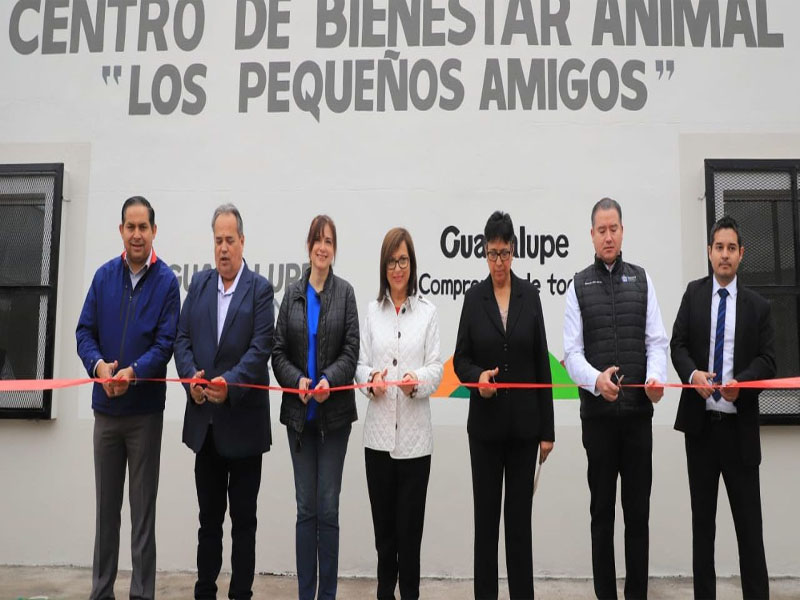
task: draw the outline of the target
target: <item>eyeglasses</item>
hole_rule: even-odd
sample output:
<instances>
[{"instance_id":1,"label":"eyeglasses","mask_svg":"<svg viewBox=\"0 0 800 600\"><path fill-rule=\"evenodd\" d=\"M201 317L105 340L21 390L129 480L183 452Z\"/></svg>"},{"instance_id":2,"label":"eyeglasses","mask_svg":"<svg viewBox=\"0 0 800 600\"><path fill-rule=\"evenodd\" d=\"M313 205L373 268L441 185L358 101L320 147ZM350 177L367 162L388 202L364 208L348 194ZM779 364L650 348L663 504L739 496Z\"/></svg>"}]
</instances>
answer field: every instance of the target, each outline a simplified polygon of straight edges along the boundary
<instances>
[{"instance_id":1,"label":"eyeglasses","mask_svg":"<svg viewBox=\"0 0 800 600\"><path fill-rule=\"evenodd\" d=\"M509 260L512 252L508 249L504 249L500 251L494 250L489 250L487 253L487 257L490 262L496 262L499 257L503 263Z\"/></svg>"},{"instance_id":2,"label":"eyeglasses","mask_svg":"<svg viewBox=\"0 0 800 600\"><path fill-rule=\"evenodd\" d=\"M396 269L398 267L401 269L406 269L409 265L409 256L402 256L397 259L392 258L388 259L387 264L387 270L391 271Z\"/></svg>"}]
</instances>

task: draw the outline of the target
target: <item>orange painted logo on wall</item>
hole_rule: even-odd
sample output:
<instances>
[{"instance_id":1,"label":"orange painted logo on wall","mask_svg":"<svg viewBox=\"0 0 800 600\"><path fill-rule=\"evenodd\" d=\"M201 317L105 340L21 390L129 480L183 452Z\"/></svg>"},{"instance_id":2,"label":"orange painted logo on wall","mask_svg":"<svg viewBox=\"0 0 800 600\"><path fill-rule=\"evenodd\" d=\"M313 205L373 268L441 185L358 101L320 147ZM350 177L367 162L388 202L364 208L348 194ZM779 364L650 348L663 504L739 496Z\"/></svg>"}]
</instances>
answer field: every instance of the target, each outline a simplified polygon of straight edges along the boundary
<instances>
[{"instance_id":1,"label":"orange painted logo on wall","mask_svg":"<svg viewBox=\"0 0 800 600\"><path fill-rule=\"evenodd\" d=\"M468 398L470 394L468 389L462 386L454 370L453 362L453 358L451 355L444 364L443 376L440 385L432 395L434 397ZM578 399L578 393L577 388L567 373L563 365L551 354L549 356L552 382L555 384L573 384L569 387L557 387L553 388L553 399Z\"/></svg>"}]
</instances>

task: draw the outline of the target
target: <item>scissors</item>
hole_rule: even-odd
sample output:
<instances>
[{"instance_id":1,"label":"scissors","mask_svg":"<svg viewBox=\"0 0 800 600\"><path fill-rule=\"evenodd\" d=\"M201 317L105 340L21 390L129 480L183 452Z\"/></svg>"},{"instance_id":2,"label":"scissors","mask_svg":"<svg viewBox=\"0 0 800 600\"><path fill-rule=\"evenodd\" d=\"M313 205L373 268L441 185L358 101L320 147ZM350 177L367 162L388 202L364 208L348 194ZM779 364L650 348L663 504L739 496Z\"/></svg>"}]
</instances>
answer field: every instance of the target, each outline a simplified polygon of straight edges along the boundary
<instances>
[{"instance_id":1,"label":"scissors","mask_svg":"<svg viewBox=\"0 0 800 600\"><path fill-rule=\"evenodd\" d=\"M624 396L624 389L622 386L622 381L624 377L624 375L620 375L618 369L614 374L614 376L616 380L616 384L619 388L619 393L623 398Z\"/></svg>"}]
</instances>

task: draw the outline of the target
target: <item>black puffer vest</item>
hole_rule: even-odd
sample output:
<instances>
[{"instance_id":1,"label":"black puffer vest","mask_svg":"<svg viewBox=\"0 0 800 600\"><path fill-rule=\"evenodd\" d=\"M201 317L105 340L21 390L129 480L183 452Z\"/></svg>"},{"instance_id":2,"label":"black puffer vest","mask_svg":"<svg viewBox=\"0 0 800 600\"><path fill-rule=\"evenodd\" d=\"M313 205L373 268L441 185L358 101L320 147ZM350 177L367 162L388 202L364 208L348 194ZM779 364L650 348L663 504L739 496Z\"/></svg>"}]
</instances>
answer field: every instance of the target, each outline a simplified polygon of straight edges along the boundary
<instances>
[{"instance_id":1,"label":"black puffer vest","mask_svg":"<svg viewBox=\"0 0 800 600\"><path fill-rule=\"evenodd\" d=\"M646 381L647 363L645 342L648 287L644 268L623 262L621 255L610 271L598 257L591 266L576 274L574 284L583 323L584 356L592 366L601 371L613 365L619 366L618 375L624 376L623 384L642 384ZM581 418L630 415L653 415L653 407L642 388L623 388L616 402L609 402L580 388Z\"/></svg>"}]
</instances>

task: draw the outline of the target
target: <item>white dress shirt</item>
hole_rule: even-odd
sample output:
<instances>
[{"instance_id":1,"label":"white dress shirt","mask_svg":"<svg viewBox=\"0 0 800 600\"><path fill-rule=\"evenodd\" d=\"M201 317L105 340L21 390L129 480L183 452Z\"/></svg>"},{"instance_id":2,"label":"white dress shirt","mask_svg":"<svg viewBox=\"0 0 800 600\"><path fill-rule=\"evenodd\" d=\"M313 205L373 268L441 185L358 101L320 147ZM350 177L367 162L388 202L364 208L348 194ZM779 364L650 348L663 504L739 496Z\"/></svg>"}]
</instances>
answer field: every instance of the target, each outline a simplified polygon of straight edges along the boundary
<instances>
[{"instance_id":1,"label":"white dress shirt","mask_svg":"<svg viewBox=\"0 0 800 600\"><path fill-rule=\"evenodd\" d=\"M243 261L231 286L225 291L224 284L221 275L218 275L218 294L217 317L217 341L219 342L231 300L236 289L244 267L244 261Z\"/></svg>"},{"instance_id":2,"label":"white dress shirt","mask_svg":"<svg viewBox=\"0 0 800 600\"><path fill-rule=\"evenodd\" d=\"M574 382L594 395L599 397L599 392L596 387L596 381L601 372L590 364L585 357L584 351L583 328L582 318L573 279L567 290L563 333L566 370ZM647 360L647 380L653 379L662 383L666 381L667 351L669 340L664 328L654 287L649 274L645 273L648 287L646 318L645 341Z\"/></svg>"},{"instance_id":3,"label":"white dress shirt","mask_svg":"<svg viewBox=\"0 0 800 600\"><path fill-rule=\"evenodd\" d=\"M361 339L358 364L355 377L357 383L365 383L373 373L387 369L386 380L401 380L406 373L413 373L420 382L413 398L405 395L398 386L388 387L381 396L373 396L363 387L362 391L370 398L364 423L364 446L370 449L389 452L391 457L397 459L414 458L432 454L433 437L429 397L438 387L443 373L443 365L440 356L440 339L436 307L422 296L407 298L398 314L390 297L370 302L360 333Z\"/></svg>"},{"instance_id":4,"label":"white dress shirt","mask_svg":"<svg viewBox=\"0 0 800 600\"><path fill-rule=\"evenodd\" d=\"M151 248L151 252L144 264L137 272L134 272L132 266L127 257L127 252L125 255L125 260L127 265L129 269L129 273L132 286L133 290L142 278L149 268L153 260L154 250Z\"/></svg>"},{"instance_id":5,"label":"white dress shirt","mask_svg":"<svg viewBox=\"0 0 800 600\"><path fill-rule=\"evenodd\" d=\"M735 276L733 281L724 288L730 293L725 300L726 310L723 349L723 366L721 376L721 382L726 383L734 378L733 369L733 360L736 318L737 280ZM708 372L714 372L714 357L718 310L720 301L719 290L723 287L718 282L716 277L712 277L711 323ZM737 410L735 403L727 401L722 396L719 400L715 400L712 395L706 399L706 410L735 414Z\"/></svg>"}]
</instances>

